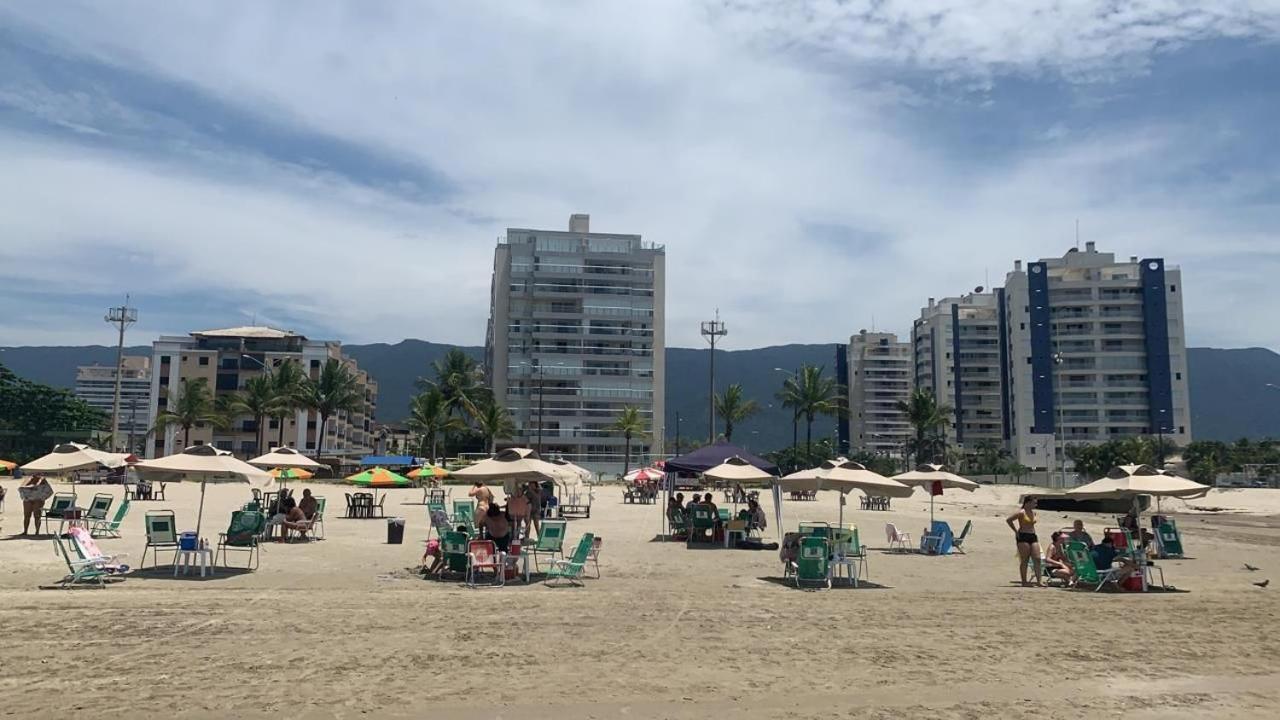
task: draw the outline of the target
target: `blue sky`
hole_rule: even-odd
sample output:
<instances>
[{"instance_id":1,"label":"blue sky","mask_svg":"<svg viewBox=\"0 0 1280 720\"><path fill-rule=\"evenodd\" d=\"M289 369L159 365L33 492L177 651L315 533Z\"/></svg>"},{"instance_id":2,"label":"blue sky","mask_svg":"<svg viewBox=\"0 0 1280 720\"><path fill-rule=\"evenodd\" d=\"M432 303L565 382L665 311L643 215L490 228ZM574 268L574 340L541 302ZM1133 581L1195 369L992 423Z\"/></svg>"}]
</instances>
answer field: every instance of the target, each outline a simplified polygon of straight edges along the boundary
<instances>
[{"instance_id":1,"label":"blue sky","mask_svg":"<svg viewBox=\"0 0 1280 720\"><path fill-rule=\"evenodd\" d=\"M561 228L572 212L590 212L595 230L638 233L668 247L668 342L698 346L697 323L719 309L730 328L729 348L791 342L834 342L871 325L904 333L926 299L999 283L1014 261L1062 254L1080 236L1119 256L1161 256L1182 267L1190 345L1279 347L1274 318L1280 303L1280 83L1280 2L1235 0L1209 8L1173 0L1039 2L653 0L638 14L633 3L25 3L0 1L0 278L5 288L0 345L110 343L102 312L131 291L142 316L131 340L257 320L352 343L413 338L472 344L483 342L494 240L509 226Z\"/></svg>"}]
</instances>

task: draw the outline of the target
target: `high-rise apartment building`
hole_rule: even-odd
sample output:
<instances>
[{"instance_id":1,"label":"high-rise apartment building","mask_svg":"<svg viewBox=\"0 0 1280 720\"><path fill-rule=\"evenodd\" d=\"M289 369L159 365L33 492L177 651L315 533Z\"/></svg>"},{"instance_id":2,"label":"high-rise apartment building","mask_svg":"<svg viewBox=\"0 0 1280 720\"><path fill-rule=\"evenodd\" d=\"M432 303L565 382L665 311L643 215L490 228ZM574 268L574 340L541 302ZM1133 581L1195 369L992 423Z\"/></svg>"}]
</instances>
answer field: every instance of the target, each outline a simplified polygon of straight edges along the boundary
<instances>
[{"instance_id":1,"label":"high-rise apartment building","mask_svg":"<svg viewBox=\"0 0 1280 720\"><path fill-rule=\"evenodd\" d=\"M898 408L898 402L909 400L913 385L913 358L911 344L898 341L896 334L863 330L852 336L847 347L849 440L852 448L896 456L901 454L913 431L906 417Z\"/></svg>"},{"instance_id":2,"label":"high-rise apartment building","mask_svg":"<svg viewBox=\"0 0 1280 720\"><path fill-rule=\"evenodd\" d=\"M1020 261L1007 276L1002 310L1007 327L1009 447L1020 463L1033 467L1058 467L1055 434L1068 446L1140 435L1159 435L1182 446L1191 440L1190 413L1180 271L1159 258L1117 260L1112 253L1100 253L1090 241L1082 252L1072 249L1062 256L1028 263L1024 271Z\"/></svg>"},{"instance_id":3,"label":"high-rise apartment building","mask_svg":"<svg viewBox=\"0 0 1280 720\"><path fill-rule=\"evenodd\" d=\"M648 424L648 439L632 441L633 457L661 452L664 433L664 249L633 235L590 232L588 215L572 215L568 231L510 229L495 250L490 319L486 335L486 365L495 398L512 412L518 433L504 444L541 447L544 456L561 456L596 471L609 472L622 468L625 440L608 429L625 407L636 407Z\"/></svg>"},{"instance_id":4,"label":"high-rise apartment building","mask_svg":"<svg viewBox=\"0 0 1280 720\"><path fill-rule=\"evenodd\" d=\"M125 356L122 361L119 429L121 441L127 444L130 452L137 452L141 441L146 435L151 426L151 391L152 387L150 357L140 356ZM75 396L110 417L113 409L116 375L115 366L92 365L78 367L74 391Z\"/></svg>"},{"instance_id":5,"label":"high-rise apartment building","mask_svg":"<svg viewBox=\"0 0 1280 720\"><path fill-rule=\"evenodd\" d=\"M317 378L324 363L332 357L346 364L355 375L363 398L357 410L340 412L328 419L321 457L328 459L348 459L371 453L374 445L373 427L377 398L377 383L350 358L342 354L339 342L311 340L297 333L268 327L252 326L194 332L187 336L163 336L153 343L150 416L176 406L183 381L204 378L215 398L241 390L249 378L270 373L287 362L298 362L306 377ZM282 444L314 455L318 449L320 417L314 410L298 409L282 425L274 419L266 419L262 447L258 446L258 428L254 417L236 417L228 428L216 428L203 422L190 429L191 444L211 444L247 459ZM146 452L150 456L171 454L182 449L183 429L172 426L148 438Z\"/></svg>"},{"instance_id":6,"label":"high-rise apartment building","mask_svg":"<svg viewBox=\"0 0 1280 720\"><path fill-rule=\"evenodd\" d=\"M930 298L912 329L915 386L930 390L939 404L953 407L953 417L947 429L948 445L972 450L985 441L1002 448L1005 444L1003 421L1003 357L998 299L1001 291L975 292L963 296L943 298L940 302Z\"/></svg>"}]
</instances>

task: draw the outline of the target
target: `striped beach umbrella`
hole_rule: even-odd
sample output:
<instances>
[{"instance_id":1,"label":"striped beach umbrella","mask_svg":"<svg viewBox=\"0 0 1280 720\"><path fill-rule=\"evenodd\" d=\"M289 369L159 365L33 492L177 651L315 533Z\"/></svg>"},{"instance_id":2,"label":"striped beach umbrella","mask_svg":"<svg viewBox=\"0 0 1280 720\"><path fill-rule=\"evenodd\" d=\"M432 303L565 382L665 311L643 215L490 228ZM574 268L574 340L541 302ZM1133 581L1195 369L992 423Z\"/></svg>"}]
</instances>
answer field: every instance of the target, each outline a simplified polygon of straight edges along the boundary
<instances>
[{"instance_id":1,"label":"striped beach umbrella","mask_svg":"<svg viewBox=\"0 0 1280 720\"><path fill-rule=\"evenodd\" d=\"M347 477L346 482L359 487L382 488L409 487L413 482L409 479L379 466Z\"/></svg>"},{"instance_id":2,"label":"striped beach umbrella","mask_svg":"<svg viewBox=\"0 0 1280 720\"><path fill-rule=\"evenodd\" d=\"M276 468L269 471L270 475L278 480L302 480L314 478L314 474L304 469L288 467L290 468Z\"/></svg>"},{"instance_id":3,"label":"striped beach umbrella","mask_svg":"<svg viewBox=\"0 0 1280 720\"><path fill-rule=\"evenodd\" d=\"M428 465L413 470L407 473L407 477L414 479L426 479L431 478L440 479L448 476L449 472L442 467Z\"/></svg>"}]
</instances>

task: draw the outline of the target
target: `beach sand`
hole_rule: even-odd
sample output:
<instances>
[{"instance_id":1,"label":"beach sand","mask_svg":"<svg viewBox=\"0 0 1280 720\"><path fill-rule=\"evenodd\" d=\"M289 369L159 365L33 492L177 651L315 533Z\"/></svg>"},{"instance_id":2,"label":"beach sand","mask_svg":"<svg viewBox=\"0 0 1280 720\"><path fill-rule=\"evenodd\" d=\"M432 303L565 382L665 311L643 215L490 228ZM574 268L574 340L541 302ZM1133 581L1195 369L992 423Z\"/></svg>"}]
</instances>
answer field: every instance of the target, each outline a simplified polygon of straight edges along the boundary
<instances>
[{"instance_id":1,"label":"beach sand","mask_svg":"<svg viewBox=\"0 0 1280 720\"><path fill-rule=\"evenodd\" d=\"M408 519L405 545L386 545L384 521L341 519L344 486L299 483L330 499L326 541L264 547L259 571L173 578L168 572L152 572L104 590L39 590L66 572L49 539L23 539L15 481L5 479L9 493L0 534L0 717L60 717L73 710L97 718L417 718L784 718L1274 718L1280 708L1280 491L1216 491L1205 499L1164 504L1177 516L1190 559L1160 561L1174 593L1102 593L1018 587L1012 535L1003 522L1023 488L1002 485L938 498L937 514L958 529L969 518L976 526L965 555L934 557L884 552L886 521L917 536L928 519L928 498L920 492L886 512L860 511L851 496L845 521L857 523L870 550L870 581L858 589L803 592L783 584L776 551L686 549L683 543L655 542L662 526L658 507L623 505L618 487L598 488L591 518L569 522L568 545L586 530L604 536L600 578L573 590L519 585L477 591L414 576L428 522L420 490L391 491L387 512ZM141 558L144 511L171 507L183 528L194 528L198 484L169 484L167 501L135 503L120 540L102 540L103 551ZM203 533L212 539L249 494L247 486L220 485L209 488ZM821 492L818 502L785 502L785 522L836 519L836 495ZM1043 511L1039 529L1042 539L1072 518ZM120 487L81 486L82 505L96 492L121 493ZM1110 519L1084 515L1096 535ZM1266 591L1250 584L1270 576L1277 581Z\"/></svg>"}]
</instances>

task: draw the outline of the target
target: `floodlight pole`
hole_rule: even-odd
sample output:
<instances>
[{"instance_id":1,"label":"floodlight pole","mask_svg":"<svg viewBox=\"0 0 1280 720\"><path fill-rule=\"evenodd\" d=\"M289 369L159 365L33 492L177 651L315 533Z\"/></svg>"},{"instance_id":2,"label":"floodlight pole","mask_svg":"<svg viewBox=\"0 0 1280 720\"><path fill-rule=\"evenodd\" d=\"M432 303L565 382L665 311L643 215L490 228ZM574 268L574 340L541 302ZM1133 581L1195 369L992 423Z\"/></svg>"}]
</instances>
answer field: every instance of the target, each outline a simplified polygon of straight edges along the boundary
<instances>
[{"instance_id":1,"label":"floodlight pole","mask_svg":"<svg viewBox=\"0 0 1280 720\"><path fill-rule=\"evenodd\" d=\"M717 340L728 334L725 324L719 320L719 314L717 308L715 320L702 322L700 331L702 336L707 339L710 344L709 383L709 419L708 442L714 444L716 431L715 424L716 420L715 403L715 348Z\"/></svg>"},{"instance_id":2,"label":"floodlight pole","mask_svg":"<svg viewBox=\"0 0 1280 720\"><path fill-rule=\"evenodd\" d=\"M109 308L104 320L118 327L118 340L111 424L111 447L113 451L119 450L119 425L123 367L123 350L125 329L137 321L137 310L128 306L129 295L122 306Z\"/></svg>"}]
</instances>

